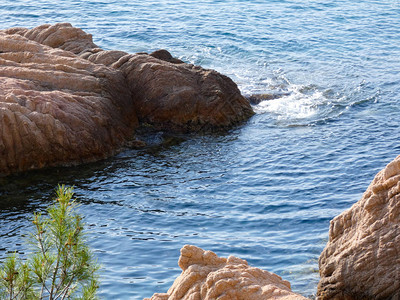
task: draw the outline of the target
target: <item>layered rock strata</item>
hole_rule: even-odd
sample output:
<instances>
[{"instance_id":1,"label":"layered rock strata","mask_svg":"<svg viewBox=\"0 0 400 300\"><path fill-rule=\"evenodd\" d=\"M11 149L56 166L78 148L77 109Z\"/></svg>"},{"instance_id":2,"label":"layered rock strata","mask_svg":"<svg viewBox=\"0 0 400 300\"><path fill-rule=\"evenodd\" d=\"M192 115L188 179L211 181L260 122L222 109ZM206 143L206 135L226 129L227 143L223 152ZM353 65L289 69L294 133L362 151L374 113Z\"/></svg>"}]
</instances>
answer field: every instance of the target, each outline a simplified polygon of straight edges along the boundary
<instances>
[{"instance_id":1,"label":"layered rock strata","mask_svg":"<svg viewBox=\"0 0 400 300\"><path fill-rule=\"evenodd\" d=\"M330 225L328 242L320 257L319 263L321 279L318 288L318 299L400 299L400 155L378 173L360 200L349 209L333 219Z\"/></svg>"},{"instance_id":2,"label":"layered rock strata","mask_svg":"<svg viewBox=\"0 0 400 300\"><path fill-rule=\"evenodd\" d=\"M147 300L167 300L190 299L195 300L202 299L206 300L217 299L223 300L228 299L258 300L263 299L297 299L301 300L307 299L291 291L289 282L283 280L278 275L256 268L249 266L245 260L231 256L227 258L218 257L215 253L198 248L198 247L187 245L181 249L181 255L179 259L179 265L182 269L182 273L175 281L167 293L157 293Z\"/></svg>"},{"instance_id":3,"label":"layered rock strata","mask_svg":"<svg viewBox=\"0 0 400 300\"><path fill-rule=\"evenodd\" d=\"M186 132L227 129L250 117L253 113L249 103L240 93L236 85L228 78L214 71L183 63L164 50L157 51L151 54L131 54L121 51L104 51L94 44L91 35L66 23L51 25L42 25L33 29L15 28L0 31L0 117L2 123L0 133L0 175L48 166L76 164L108 157L120 149L132 136L139 123L146 123L157 129Z\"/></svg>"},{"instance_id":4,"label":"layered rock strata","mask_svg":"<svg viewBox=\"0 0 400 300\"><path fill-rule=\"evenodd\" d=\"M113 154L132 133L138 122L131 101L130 93L124 77L119 71L78 58L70 52L48 47L19 36L0 33L0 174L8 174L13 172L39 168L47 166L74 164L102 159Z\"/></svg>"}]
</instances>

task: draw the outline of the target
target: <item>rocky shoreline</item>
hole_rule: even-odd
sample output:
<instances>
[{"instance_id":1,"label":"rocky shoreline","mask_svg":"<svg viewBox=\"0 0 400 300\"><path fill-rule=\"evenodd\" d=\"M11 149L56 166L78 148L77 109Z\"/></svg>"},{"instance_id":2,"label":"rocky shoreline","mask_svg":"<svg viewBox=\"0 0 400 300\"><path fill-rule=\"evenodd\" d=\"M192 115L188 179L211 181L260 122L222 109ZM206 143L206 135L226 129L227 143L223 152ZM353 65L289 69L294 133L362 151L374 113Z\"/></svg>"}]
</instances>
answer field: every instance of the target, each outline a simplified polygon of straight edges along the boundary
<instances>
[{"instance_id":1,"label":"rocky shoreline","mask_svg":"<svg viewBox=\"0 0 400 300\"><path fill-rule=\"evenodd\" d=\"M134 136L140 126L171 132L204 132L226 130L249 119L254 113L248 100L244 97L231 79L215 71L184 63L165 50L148 53L129 54L121 51L105 51L93 43L91 35L67 23L43 25L33 29L15 28L0 31L0 176L13 173L55 166L69 166L99 160L113 155L125 147L141 144ZM320 280L317 293L317 299L400 299L400 160L399 156L378 173L360 200L349 209L333 219L330 225L328 242L319 259ZM290 291L290 284L274 274L249 266L246 261L236 257L221 258L212 252L188 245L182 248L179 262L182 272L168 292L155 294L151 299L306 299ZM249 97L252 103L270 99L269 95Z\"/></svg>"},{"instance_id":2,"label":"rocky shoreline","mask_svg":"<svg viewBox=\"0 0 400 300\"><path fill-rule=\"evenodd\" d=\"M0 133L0 175L47 167L74 165L106 158L116 153L133 140L137 128L144 125L171 132L198 132L226 130L246 120L254 114L250 104L241 94L235 83L229 78L215 71L184 63L174 58L165 50L148 53L129 54L122 51L104 51L94 44L91 35L66 23L51 25L42 25L32 29L14 28L0 31L0 114L2 129Z\"/></svg>"},{"instance_id":3,"label":"rocky shoreline","mask_svg":"<svg viewBox=\"0 0 400 300\"><path fill-rule=\"evenodd\" d=\"M319 259L320 280L316 299L323 300L333 299L337 300L380 299L400 299L400 155L382 170L376 176L360 200L349 209L333 219L330 224L329 233L329 240ZM205 251L194 246L187 245L182 248L179 262L182 272L167 292L154 294L149 300L209 299L307 299L302 296L291 291L289 282L283 280L278 275L262 270L248 266L246 261L235 257L221 258L211 251Z\"/></svg>"}]
</instances>

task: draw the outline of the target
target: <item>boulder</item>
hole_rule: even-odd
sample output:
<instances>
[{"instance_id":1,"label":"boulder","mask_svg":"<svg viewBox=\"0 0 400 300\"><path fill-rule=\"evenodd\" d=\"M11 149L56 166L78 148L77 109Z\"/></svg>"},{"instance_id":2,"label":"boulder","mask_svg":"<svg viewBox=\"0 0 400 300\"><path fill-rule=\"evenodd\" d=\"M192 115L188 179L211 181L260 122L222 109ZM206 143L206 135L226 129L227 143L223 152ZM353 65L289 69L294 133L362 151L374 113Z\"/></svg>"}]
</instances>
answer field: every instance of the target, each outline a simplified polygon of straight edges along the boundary
<instances>
[{"instance_id":1,"label":"boulder","mask_svg":"<svg viewBox=\"0 0 400 300\"><path fill-rule=\"evenodd\" d=\"M378 173L360 200L349 209L333 219L330 224L329 235L329 240L319 259L320 274L321 278L318 287L318 299L400 299L400 155Z\"/></svg>"},{"instance_id":2,"label":"boulder","mask_svg":"<svg viewBox=\"0 0 400 300\"><path fill-rule=\"evenodd\" d=\"M58 165L69 165L98 160L112 155L127 143L140 123L150 125L156 129L181 132L194 132L227 129L249 118L253 113L250 104L240 93L236 85L227 77L216 72L187 64L175 58L165 49L148 54L131 54L121 51L104 51L92 42L92 36L68 23L52 25L42 25L32 29L14 28L0 31L0 118L2 123L0 133L0 175L26 170Z\"/></svg>"},{"instance_id":3,"label":"boulder","mask_svg":"<svg viewBox=\"0 0 400 300\"><path fill-rule=\"evenodd\" d=\"M152 125L155 129L179 132L187 132L210 131L229 129L246 120L254 114L249 102L242 96L236 84L229 78L215 71L184 63L173 63L144 54L133 55L125 62L120 61L114 65L125 74L129 85L140 122Z\"/></svg>"},{"instance_id":4,"label":"boulder","mask_svg":"<svg viewBox=\"0 0 400 300\"><path fill-rule=\"evenodd\" d=\"M231 256L227 258L218 257L215 253L201 249L191 245L185 245L181 250L181 255L179 259L179 265L182 269L182 273L175 281L167 293L157 293L146 300L168 300L189 299L193 300L208 299L218 299L222 300L235 299L251 300L270 299L296 299L307 299L291 291L289 282L283 280L277 275L254 267L250 267L245 260Z\"/></svg>"}]
</instances>

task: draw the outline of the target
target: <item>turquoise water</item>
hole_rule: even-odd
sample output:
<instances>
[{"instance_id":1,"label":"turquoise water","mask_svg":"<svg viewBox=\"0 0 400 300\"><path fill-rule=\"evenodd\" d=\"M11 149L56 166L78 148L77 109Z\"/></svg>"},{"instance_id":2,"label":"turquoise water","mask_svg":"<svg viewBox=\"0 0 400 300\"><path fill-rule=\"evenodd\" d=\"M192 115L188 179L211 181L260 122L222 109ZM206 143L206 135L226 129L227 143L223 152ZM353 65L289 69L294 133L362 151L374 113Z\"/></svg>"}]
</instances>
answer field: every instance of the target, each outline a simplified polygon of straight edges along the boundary
<instances>
[{"instance_id":1,"label":"turquoise water","mask_svg":"<svg viewBox=\"0 0 400 300\"><path fill-rule=\"evenodd\" d=\"M56 184L61 183L75 186L77 194L83 203L81 209L91 233L91 245L103 267L100 295L105 299L139 299L150 296L155 292L165 292L180 272L177 262L180 248L185 244L193 244L215 252L222 256L235 255L248 260L250 264L276 273L292 283L293 290L307 296L315 294L318 281L318 256L327 242L329 220L349 207L359 199L376 173L400 153L400 109L400 4L399 0L385 1L245 1L241 0L175 1L45 1L3 0L0 9L0 28L18 26L33 27L43 23L68 22L93 34L96 43L106 49L119 49L134 53L165 48L183 60L217 70L233 78L244 94L261 93L283 94L282 98L263 102L253 108L258 113L245 124L225 135L203 135L166 137L170 142L159 145L166 135L161 133L147 138L151 146L143 150L130 150L104 161L74 168L64 168L40 171L0 179L0 255L15 249L24 252L21 236L30 224L28 219L32 211L45 210Z\"/></svg>"}]
</instances>

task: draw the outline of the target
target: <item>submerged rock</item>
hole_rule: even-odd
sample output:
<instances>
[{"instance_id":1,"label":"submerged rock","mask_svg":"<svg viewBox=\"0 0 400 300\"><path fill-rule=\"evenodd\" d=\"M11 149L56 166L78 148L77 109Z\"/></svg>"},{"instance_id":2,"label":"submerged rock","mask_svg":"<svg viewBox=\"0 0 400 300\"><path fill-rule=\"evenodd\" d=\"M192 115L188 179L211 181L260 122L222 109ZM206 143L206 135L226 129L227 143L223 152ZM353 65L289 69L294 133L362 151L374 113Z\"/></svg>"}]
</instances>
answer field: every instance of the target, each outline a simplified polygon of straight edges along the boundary
<instances>
[{"instance_id":1,"label":"submerged rock","mask_svg":"<svg viewBox=\"0 0 400 300\"><path fill-rule=\"evenodd\" d=\"M249 300L272 299L307 299L291 291L289 282L283 280L277 275L260 269L249 266L245 260L231 256L227 258L218 257L214 252L204 250L194 246L186 245L181 250L181 255L179 259L179 265L182 269L182 273L175 281L167 293L157 293L146 300L167 300L190 299L194 300L201 299L238 299Z\"/></svg>"},{"instance_id":2,"label":"submerged rock","mask_svg":"<svg viewBox=\"0 0 400 300\"><path fill-rule=\"evenodd\" d=\"M0 175L48 166L76 164L105 158L113 154L129 141L140 123L152 126L157 129L184 132L227 129L250 117L253 113L249 103L240 93L236 85L227 77L216 72L184 63L174 58L165 49L149 54L131 54L121 51L104 51L94 44L91 35L66 23L52 25L42 25L33 29L15 28L0 31L0 114L2 125L0 132Z\"/></svg>"},{"instance_id":3,"label":"submerged rock","mask_svg":"<svg viewBox=\"0 0 400 300\"><path fill-rule=\"evenodd\" d=\"M400 299L400 155L378 173L360 200L349 209L333 219L330 224L329 241L320 257L319 262L321 280L318 286L318 299Z\"/></svg>"},{"instance_id":4,"label":"submerged rock","mask_svg":"<svg viewBox=\"0 0 400 300\"><path fill-rule=\"evenodd\" d=\"M253 94L247 97L247 100L253 105L257 105L262 102L264 101L278 99L284 96L287 96L291 94L287 93L272 93L270 94Z\"/></svg>"}]
</instances>

